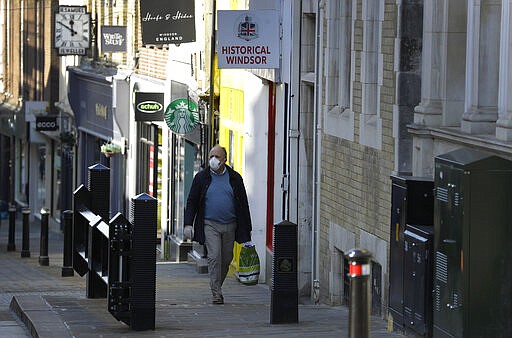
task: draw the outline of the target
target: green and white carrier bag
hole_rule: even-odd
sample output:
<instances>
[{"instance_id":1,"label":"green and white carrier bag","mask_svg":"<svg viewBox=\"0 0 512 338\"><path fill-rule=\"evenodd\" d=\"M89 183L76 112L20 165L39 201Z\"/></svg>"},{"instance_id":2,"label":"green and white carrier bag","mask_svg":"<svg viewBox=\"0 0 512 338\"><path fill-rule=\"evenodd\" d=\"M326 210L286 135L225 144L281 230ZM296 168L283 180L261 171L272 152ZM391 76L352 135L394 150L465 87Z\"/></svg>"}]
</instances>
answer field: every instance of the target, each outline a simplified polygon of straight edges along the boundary
<instances>
[{"instance_id":1,"label":"green and white carrier bag","mask_svg":"<svg viewBox=\"0 0 512 338\"><path fill-rule=\"evenodd\" d=\"M239 269L235 274L240 283L247 285L254 285L258 283L259 276L260 270L260 263L258 255L256 251L256 246L249 242L242 245L239 258Z\"/></svg>"}]
</instances>

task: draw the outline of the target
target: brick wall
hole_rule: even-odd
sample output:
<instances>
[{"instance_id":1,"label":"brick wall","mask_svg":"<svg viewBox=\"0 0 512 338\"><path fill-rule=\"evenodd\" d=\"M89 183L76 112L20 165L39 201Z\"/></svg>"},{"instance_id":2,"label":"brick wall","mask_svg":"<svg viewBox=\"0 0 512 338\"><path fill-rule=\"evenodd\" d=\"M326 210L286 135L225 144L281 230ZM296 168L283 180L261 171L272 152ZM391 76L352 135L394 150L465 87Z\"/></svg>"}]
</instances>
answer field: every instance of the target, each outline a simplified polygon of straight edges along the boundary
<instances>
[{"instance_id":1,"label":"brick wall","mask_svg":"<svg viewBox=\"0 0 512 338\"><path fill-rule=\"evenodd\" d=\"M6 36L7 41L4 46L4 69L3 74L5 74L4 79L5 92L2 96L2 100L5 98L7 102L14 105L18 105L18 99L21 94L20 91L20 87L21 55L19 46L21 46L21 36L20 29L21 9L18 1L14 0L6 0L9 4L10 12L9 10L10 18L8 32Z\"/></svg>"},{"instance_id":2,"label":"brick wall","mask_svg":"<svg viewBox=\"0 0 512 338\"><path fill-rule=\"evenodd\" d=\"M167 76L166 71L169 49L166 47L160 47L148 46L144 47L142 45L139 49L139 57L137 73L159 79L165 80Z\"/></svg>"},{"instance_id":3,"label":"brick wall","mask_svg":"<svg viewBox=\"0 0 512 338\"><path fill-rule=\"evenodd\" d=\"M137 35L138 65L136 73L163 80L167 79L166 69L169 51L168 45L159 46L149 45L142 45L142 28L140 24L137 27Z\"/></svg>"}]
</instances>

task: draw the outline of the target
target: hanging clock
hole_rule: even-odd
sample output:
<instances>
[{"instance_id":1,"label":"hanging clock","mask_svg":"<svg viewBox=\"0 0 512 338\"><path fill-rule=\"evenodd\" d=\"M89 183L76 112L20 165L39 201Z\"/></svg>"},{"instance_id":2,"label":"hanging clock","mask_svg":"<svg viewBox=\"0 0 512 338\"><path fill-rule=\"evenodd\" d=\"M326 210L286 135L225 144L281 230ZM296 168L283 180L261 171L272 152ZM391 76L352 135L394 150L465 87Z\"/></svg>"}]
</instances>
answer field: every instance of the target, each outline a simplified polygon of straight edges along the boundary
<instances>
[{"instance_id":1,"label":"hanging clock","mask_svg":"<svg viewBox=\"0 0 512 338\"><path fill-rule=\"evenodd\" d=\"M55 13L55 32L54 36L55 46L58 50L59 55L85 55L87 50L90 46L91 20L88 12L86 6L59 6L58 12Z\"/></svg>"}]
</instances>

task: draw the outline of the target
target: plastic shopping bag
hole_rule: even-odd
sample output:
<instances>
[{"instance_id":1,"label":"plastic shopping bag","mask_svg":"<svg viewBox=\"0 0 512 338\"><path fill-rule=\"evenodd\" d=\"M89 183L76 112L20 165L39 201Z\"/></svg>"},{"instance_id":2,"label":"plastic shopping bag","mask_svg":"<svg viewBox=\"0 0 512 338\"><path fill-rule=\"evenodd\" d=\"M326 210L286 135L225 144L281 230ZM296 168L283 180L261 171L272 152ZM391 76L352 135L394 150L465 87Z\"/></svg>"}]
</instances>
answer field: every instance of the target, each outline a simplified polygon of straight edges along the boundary
<instances>
[{"instance_id":1,"label":"plastic shopping bag","mask_svg":"<svg viewBox=\"0 0 512 338\"><path fill-rule=\"evenodd\" d=\"M240 251L239 262L239 269L235 274L240 283L247 285L254 285L258 283L259 276L260 270L260 263L258 255L255 246L251 243L245 243L242 247Z\"/></svg>"}]
</instances>

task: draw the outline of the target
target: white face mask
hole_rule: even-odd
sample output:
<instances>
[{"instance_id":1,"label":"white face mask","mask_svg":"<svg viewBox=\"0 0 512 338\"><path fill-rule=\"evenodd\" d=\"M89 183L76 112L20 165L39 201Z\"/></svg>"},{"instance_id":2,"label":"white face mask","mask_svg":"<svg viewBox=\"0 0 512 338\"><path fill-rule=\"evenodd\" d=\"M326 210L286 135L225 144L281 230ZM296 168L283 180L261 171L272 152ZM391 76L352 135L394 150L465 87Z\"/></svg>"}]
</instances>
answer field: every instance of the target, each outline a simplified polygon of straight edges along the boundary
<instances>
[{"instance_id":1,"label":"white face mask","mask_svg":"<svg viewBox=\"0 0 512 338\"><path fill-rule=\"evenodd\" d=\"M209 162L210 168L214 170L215 171L219 169L221 163L219 159L215 157L213 157L209 159Z\"/></svg>"}]
</instances>

